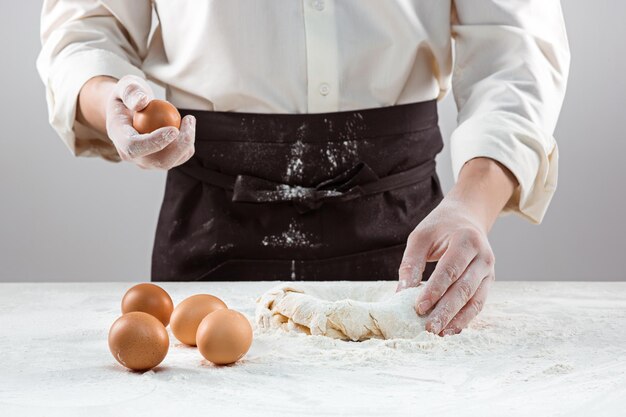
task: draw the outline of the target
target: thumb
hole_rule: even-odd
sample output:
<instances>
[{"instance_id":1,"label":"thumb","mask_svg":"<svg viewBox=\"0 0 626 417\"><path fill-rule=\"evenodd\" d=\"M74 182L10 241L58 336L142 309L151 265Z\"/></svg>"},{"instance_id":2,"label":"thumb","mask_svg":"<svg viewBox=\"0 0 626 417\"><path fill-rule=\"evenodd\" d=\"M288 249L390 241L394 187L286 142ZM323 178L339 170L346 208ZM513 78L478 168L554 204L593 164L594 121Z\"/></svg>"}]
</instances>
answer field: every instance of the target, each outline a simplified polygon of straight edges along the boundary
<instances>
[{"instance_id":1,"label":"thumb","mask_svg":"<svg viewBox=\"0 0 626 417\"><path fill-rule=\"evenodd\" d=\"M148 84L147 81L142 78L132 75L127 75L119 80L116 86L115 94L119 100L121 100L127 108L133 111L139 111L145 108L154 97L152 90Z\"/></svg>"},{"instance_id":2,"label":"thumb","mask_svg":"<svg viewBox=\"0 0 626 417\"><path fill-rule=\"evenodd\" d=\"M431 247L431 242L425 234L413 231L409 236L407 240L407 244L403 256L398 272L399 278L398 286L396 292L411 287L416 287L421 280L425 269L427 260Z\"/></svg>"}]
</instances>

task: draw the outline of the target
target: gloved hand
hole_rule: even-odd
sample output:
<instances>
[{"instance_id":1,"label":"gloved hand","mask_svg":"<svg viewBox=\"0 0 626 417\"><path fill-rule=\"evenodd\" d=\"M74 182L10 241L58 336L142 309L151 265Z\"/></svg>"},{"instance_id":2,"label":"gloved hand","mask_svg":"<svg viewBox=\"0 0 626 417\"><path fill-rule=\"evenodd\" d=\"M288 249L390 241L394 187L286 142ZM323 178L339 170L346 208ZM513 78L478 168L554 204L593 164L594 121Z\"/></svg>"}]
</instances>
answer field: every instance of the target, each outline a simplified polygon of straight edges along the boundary
<instances>
[{"instance_id":1,"label":"gloved hand","mask_svg":"<svg viewBox=\"0 0 626 417\"><path fill-rule=\"evenodd\" d=\"M139 134L132 126L133 115L135 111L143 110L154 97L152 90L145 80L139 77L129 75L120 79L117 83L107 102L106 111L106 128L108 136L113 142L122 160L131 162L145 169L160 169L167 170L182 164L191 158L194 152L195 133L196 119L190 115L184 117L181 122L180 130L174 127L164 127L147 134Z\"/></svg>"},{"instance_id":2,"label":"gloved hand","mask_svg":"<svg viewBox=\"0 0 626 417\"><path fill-rule=\"evenodd\" d=\"M438 261L437 266L416 301L417 314L424 315L430 311L426 323L426 330L443 336L461 332L481 310L486 300L489 287L495 278L494 267L495 258L487 238L486 230L463 202L446 197L416 228L410 235L399 271L399 289L417 286L420 281L426 262Z\"/></svg>"}]
</instances>

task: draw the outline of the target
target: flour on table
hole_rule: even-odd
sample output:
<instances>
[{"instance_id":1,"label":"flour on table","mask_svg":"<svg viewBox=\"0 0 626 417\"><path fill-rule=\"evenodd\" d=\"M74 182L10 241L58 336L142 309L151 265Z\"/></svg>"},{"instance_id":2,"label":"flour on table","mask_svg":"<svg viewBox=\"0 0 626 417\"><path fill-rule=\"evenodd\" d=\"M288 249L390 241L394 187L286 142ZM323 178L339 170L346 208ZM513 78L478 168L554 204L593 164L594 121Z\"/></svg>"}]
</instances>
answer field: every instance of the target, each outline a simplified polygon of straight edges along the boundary
<instances>
[{"instance_id":1,"label":"flour on table","mask_svg":"<svg viewBox=\"0 0 626 417\"><path fill-rule=\"evenodd\" d=\"M396 293L397 282L364 282L356 284L351 282L288 283L279 285L268 291L257 300L256 320L260 329L280 328L290 332L299 332L315 335L322 335L337 339L359 341L375 338L382 339L406 339L413 338L425 329L425 319L417 315L414 308L416 298L423 286L412 288Z\"/></svg>"}]
</instances>

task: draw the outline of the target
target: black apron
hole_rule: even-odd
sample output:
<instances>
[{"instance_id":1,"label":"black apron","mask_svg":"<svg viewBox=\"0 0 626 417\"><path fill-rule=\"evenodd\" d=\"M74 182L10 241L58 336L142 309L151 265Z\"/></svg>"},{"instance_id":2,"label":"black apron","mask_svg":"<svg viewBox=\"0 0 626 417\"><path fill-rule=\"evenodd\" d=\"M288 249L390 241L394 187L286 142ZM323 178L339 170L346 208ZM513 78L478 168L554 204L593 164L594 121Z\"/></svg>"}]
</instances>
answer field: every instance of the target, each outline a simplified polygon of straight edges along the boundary
<instances>
[{"instance_id":1,"label":"black apron","mask_svg":"<svg viewBox=\"0 0 626 417\"><path fill-rule=\"evenodd\" d=\"M375 109L320 114L262 114L181 110L182 115L193 114L197 120L195 155L186 163L169 171L155 238L152 262L152 281L357 280L395 280L408 235L443 198L435 168L435 157L443 146L438 124L436 100ZM434 266L430 263L425 275L430 275Z\"/></svg>"}]
</instances>

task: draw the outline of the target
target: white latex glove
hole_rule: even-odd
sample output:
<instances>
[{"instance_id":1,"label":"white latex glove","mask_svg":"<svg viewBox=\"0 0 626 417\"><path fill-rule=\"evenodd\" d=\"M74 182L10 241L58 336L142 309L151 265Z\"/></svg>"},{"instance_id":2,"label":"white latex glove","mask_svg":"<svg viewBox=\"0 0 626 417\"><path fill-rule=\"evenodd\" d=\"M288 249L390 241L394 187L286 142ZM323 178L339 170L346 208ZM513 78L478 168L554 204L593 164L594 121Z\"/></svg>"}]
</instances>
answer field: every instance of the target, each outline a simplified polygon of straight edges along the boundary
<instances>
[{"instance_id":1,"label":"white latex glove","mask_svg":"<svg viewBox=\"0 0 626 417\"><path fill-rule=\"evenodd\" d=\"M419 315L423 315L429 312L426 323L426 330L443 336L461 332L481 310L486 300L489 287L495 278L494 267L495 259L485 231L462 203L445 198L441 204L432 211L416 228L410 235L399 271L399 290L417 285L421 280L426 262L438 261L437 266L416 300L416 309Z\"/></svg>"},{"instance_id":2,"label":"white latex glove","mask_svg":"<svg viewBox=\"0 0 626 417\"><path fill-rule=\"evenodd\" d=\"M184 117L181 122L180 130L174 127L165 127L146 134L139 134L132 126L133 115L135 111L143 110L154 97L152 90L145 80L136 76L129 75L120 79L107 102L106 121L107 134L114 144L122 160L131 162L144 169L160 169L167 170L182 164L191 158L194 152L195 132L196 119L190 115Z\"/></svg>"}]
</instances>

